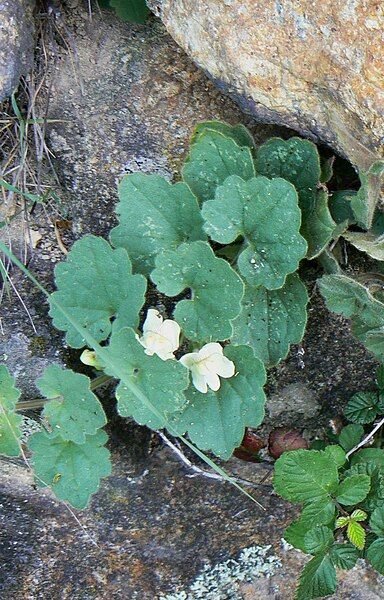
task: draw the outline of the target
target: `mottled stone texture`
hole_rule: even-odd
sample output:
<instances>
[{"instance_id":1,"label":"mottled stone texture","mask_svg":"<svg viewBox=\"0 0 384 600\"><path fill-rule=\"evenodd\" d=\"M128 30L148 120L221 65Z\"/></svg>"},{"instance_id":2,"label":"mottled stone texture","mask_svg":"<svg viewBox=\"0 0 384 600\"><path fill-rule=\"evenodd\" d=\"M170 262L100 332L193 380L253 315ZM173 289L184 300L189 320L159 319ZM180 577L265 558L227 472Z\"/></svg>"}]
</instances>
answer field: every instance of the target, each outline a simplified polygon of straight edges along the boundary
<instances>
[{"instance_id":1,"label":"mottled stone texture","mask_svg":"<svg viewBox=\"0 0 384 600\"><path fill-rule=\"evenodd\" d=\"M33 43L34 27L33 14L34 0L0 0L0 101L11 94L18 83L20 76L26 73L31 66L33 55Z\"/></svg>"},{"instance_id":2,"label":"mottled stone texture","mask_svg":"<svg viewBox=\"0 0 384 600\"><path fill-rule=\"evenodd\" d=\"M305 0L151 0L147 3L162 19L170 33L200 67L247 110L261 120L289 126L308 136L327 142L350 158L353 163L364 168L376 158L384 156L384 20L383 3L379 0L326 0L321 3Z\"/></svg>"}]
</instances>

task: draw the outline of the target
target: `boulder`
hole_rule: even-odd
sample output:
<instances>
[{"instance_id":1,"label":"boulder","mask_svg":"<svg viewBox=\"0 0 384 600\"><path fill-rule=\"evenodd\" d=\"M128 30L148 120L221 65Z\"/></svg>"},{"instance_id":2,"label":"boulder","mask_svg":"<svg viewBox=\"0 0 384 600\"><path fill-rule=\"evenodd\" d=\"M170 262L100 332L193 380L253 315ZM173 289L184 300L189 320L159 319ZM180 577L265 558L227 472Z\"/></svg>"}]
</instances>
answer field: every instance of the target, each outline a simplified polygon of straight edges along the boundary
<instances>
[{"instance_id":1,"label":"boulder","mask_svg":"<svg viewBox=\"0 0 384 600\"><path fill-rule=\"evenodd\" d=\"M383 4L375 0L328 0L322 3L305 0L149 0L148 4L163 21L167 29L178 43L221 89L229 93L244 109L261 121L288 126L317 141L325 142L347 157L356 165L365 169L375 160L384 156L384 21Z\"/></svg>"},{"instance_id":2,"label":"boulder","mask_svg":"<svg viewBox=\"0 0 384 600\"><path fill-rule=\"evenodd\" d=\"M31 66L33 57L34 27L33 14L34 0L0 0L0 101L11 94L17 85L19 80L20 76L26 74Z\"/></svg>"}]
</instances>

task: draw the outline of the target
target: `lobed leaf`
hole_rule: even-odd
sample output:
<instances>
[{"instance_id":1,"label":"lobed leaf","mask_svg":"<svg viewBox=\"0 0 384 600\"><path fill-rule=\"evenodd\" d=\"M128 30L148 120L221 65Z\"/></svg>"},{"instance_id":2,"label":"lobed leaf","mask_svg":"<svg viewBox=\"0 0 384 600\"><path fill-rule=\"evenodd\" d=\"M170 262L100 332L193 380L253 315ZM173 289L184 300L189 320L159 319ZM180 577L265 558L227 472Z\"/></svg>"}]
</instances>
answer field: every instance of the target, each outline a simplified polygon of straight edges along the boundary
<instances>
[{"instance_id":1,"label":"lobed leaf","mask_svg":"<svg viewBox=\"0 0 384 600\"><path fill-rule=\"evenodd\" d=\"M114 250L104 239L91 235L86 235L74 244L65 261L55 267L55 279L58 290L52 294L50 313L56 328L67 332L65 341L74 348L82 348L86 343L85 339L56 306L55 303L60 303L71 317L75 318L97 341L105 340L111 332L111 318L116 317L114 327L118 328L124 326L136 327L139 322L139 312L144 303L147 283L143 275L132 275L131 263L126 250L119 248Z\"/></svg>"},{"instance_id":2,"label":"lobed leaf","mask_svg":"<svg viewBox=\"0 0 384 600\"><path fill-rule=\"evenodd\" d=\"M105 372L117 378L119 369L125 369L127 379L143 394L156 406L157 414L150 410L146 404L121 380L117 387L116 392L119 414L124 417L133 417L137 423L156 429L161 428L165 426L170 414L181 409L186 401L183 391L188 387L189 379L188 371L182 364L175 360L164 361L157 356L149 356L145 354L144 349L139 343L132 329L126 328L112 334L107 351L116 368L105 367Z\"/></svg>"},{"instance_id":3,"label":"lobed leaf","mask_svg":"<svg viewBox=\"0 0 384 600\"><path fill-rule=\"evenodd\" d=\"M256 354L267 366L273 366L277 364L287 356L291 344L296 344L300 342L304 334L307 318L307 312L308 294L306 288L296 273L288 276L283 287L277 290L268 290L262 287L256 288L246 284L241 313L233 322L233 343L250 345Z\"/></svg>"},{"instance_id":4,"label":"lobed leaf","mask_svg":"<svg viewBox=\"0 0 384 600\"><path fill-rule=\"evenodd\" d=\"M101 478L107 476L111 473L110 453L104 446L107 440L107 435L103 430L99 430L95 435L87 436L85 443L79 444L65 440L55 432L50 433L44 432L35 433L29 438L28 445L33 454L32 463L38 483L44 486L50 486L57 497L61 500L68 501L73 507L81 509L87 506L91 495L98 490Z\"/></svg>"},{"instance_id":5,"label":"lobed leaf","mask_svg":"<svg viewBox=\"0 0 384 600\"><path fill-rule=\"evenodd\" d=\"M330 499L330 495L336 491L338 484L338 472L336 464L331 457L324 452L312 450L297 450L284 453L275 463L274 487L277 494L290 501L296 503L325 500Z\"/></svg>"},{"instance_id":6,"label":"lobed leaf","mask_svg":"<svg viewBox=\"0 0 384 600\"><path fill-rule=\"evenodd\" d=\"M228 345L224 349L224 355L235 363L236 375L228 379L222 379L220 389L216 392L208 391L207 395L201 393L191 386L186 393L188 402L183 411L175 415L172 421L172 427L180 434L187 432L191 440L204 450L210 450L218 456L224 459L229 459L235 448L240 445L244 435L245 427L258 427L264 418L265 395L263 389L266 379L264 366L249 347Z\"/></svg>"},{"instance_id":7,"label":"lobed leaf","mask_svg":"<svg viewBox=\"0 0 384 600\"><path fill-rule=\"evenodd\" d=\"M119 186L119 195L120 201L116 207L116 211L119 217L119 225L111 230L110 237L113 246L126 249L132 262L135 271L147 275L154 269L156 255L166 250L175 249L182 243L198 240L205 240L206 236L202 228L203 222L197 200L185 183L180 182L173 185L160 176L136 173L123 178Z\"/></svg>"},{"instance_id":8,"label":"lobed leaf","mask_svg":"<svg viewBox=\"0 0 384 600\"><path fill-rule=\"evenodd\" d=\"M90 379L84 375L62 368L57 365L51 365L45 371L43 376L37 380L36 384L41 393L50 400L44 407L43 414L53 429L65 440L70 440L78 444L84 443L87 435L94 435L107 421L104 411L98 399L90 390Z\"/></svg>"},{"instance_id":9,"label":"lobed leaf","mask_svg":"<svg viewBox=\"0 0 384 600\"><path fill-rule=\"evenodd\" d=\"M244 284L238 275L224 259L217 258L208 243L199 241L189 244L183 244L177 250L165 252L156 258L156 267L151 276L159 290L169 296L175 296L187 289L191 290L192 296L191 300L182 300L178 303L174 312L174 318L180 325L186 337L192 340L206 341L230 339L233 333L232 321L239 315L241 308L241 302L244 292Z\"/></svg>"},{"instance_id":10,"label":"lobed leaf","mask_svg":"<svg viewBox=\"0 0 384 600\"><path fill-rule=\"evenodd\" d=\"M377 392L359 392L354 394L347 404L344 409L344 413L347 419L355 423L364 424L373 422L378 414L378 404L379 400Z\"/></svg>"},{"instance_id":11,"label":"lobed leaf","mask_svg":"<svg viewBox=\"0 0 384 600\"><path fill-rule=\"evenodd\" d=\"M287 275L297 270L300 260L305 256L307 248L305 241L299 232L301 221L301 213L298 207L296 191L290 183L280 178L270 180L265 177L257 177L245 181L236 175L227 178L221 186L217 188L215 198L206 202L202 209L202 215L205 221L205 230L212 239L223 244L229 244L242 235L245 240L244 249L240 254L237 261L239 270L250 285L257 286L261 285L269 289L276 289L282 287Z\"/></svg>"},{"instance_id":12,"label":"lobed leaf","mask_svg":"<svg viewBox=\"0 0 384 600\"><path fill-rule=\"evenodd\" d=\"M335 590L337 585L336 572L331 560L328 554L322 553L311 559L305 566L300 577L299 583L294 600L312 600L310 599L332 594Z\"/></svg>"},{"instance_id":13,"label":"lobed leaf","mask_svg":"<svg viewBox=\"0 0 384 600\"><path fill-rule=\"evenodd\" d=\"M15 381L5 365L0 365L0 453L9 456L19 456L20 452L20 439L21 435L20 426L22 422L22 417L15 412L16 408L16 404L20 396L20 392L15 386Z\"/></svg>"},{"instance_id":14,"label":"lobed leaf","mask_svg":"<svg viewBox=\"0 0 384 600\"><path fill-rule=\"evenodd\" d=\"M216 188L223 183L225 179L231 175L237 175L246 181L256 175L251 151L249 147L245 146L240 147L233 139L211 129L206 129L193 140L186 162L182 170L182 178L189 186L199 202L203 202L214 197Z\"/></svg>"},{"instance_id":15,"label":"lobed leaf","mask_svg":"<svg viewBox=\"0 0 384 600\"><path fill-rule=\"evenodd\" d=\"M311 142L297 137L293 137L288 140L283 140L279 138L271 138L257 150L256 169L257 173L271 178L276 177L281 177L292 183L298 192L299 204L303 215L301 232L307 241L308 245L307 257L311 259L319 255L325 248L333 236L335 225L328 207L328 193L322 189L317 189L321 176L320 158L316 146Z\"/></svg>"}]
</instances>

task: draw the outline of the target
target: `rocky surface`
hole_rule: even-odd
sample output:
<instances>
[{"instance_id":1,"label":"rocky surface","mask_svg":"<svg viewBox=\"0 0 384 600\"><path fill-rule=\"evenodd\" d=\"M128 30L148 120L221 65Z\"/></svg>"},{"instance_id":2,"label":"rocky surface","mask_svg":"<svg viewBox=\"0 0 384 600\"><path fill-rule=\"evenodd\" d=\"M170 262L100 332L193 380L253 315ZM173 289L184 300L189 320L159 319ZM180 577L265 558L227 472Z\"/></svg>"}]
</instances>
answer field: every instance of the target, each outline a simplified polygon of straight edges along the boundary
<instances>
[{"instance_id":1,"label":"rocky surface","mask_svg":"<svg viewBox=\"0 0 384 600\"><path fill-rule=\"evenodd\" d=\"M271 493L270 485L253 491L266 513L230 486L191 475L159 441L147 431L115 416L110 390L99 394L113 422L109 428L114 472L103 484L88 510L72 513L45 491L33 489L31 475L21 461L3 460L0 466L0 552L1 556L0 595L3 600L89 600L93 599L184 600L251 600L258 599L291 600L298 573L306 558L280 542L285 527L294 516L294 510ZM54 152L53 165L61 188L48 172L62 202L36 206L28 225L42 236L29 267L51 290L53 265L64 257L62 246L70 247L74 240L88 232L106 235L115 222L116 184L122 173L138 170L160 173L170 178L177 172L194 126L201 120L215 118L249 125L259 144L272 135L290 136L290 131L254 123L216 89L180 50L156 20L143 27L122 24L109 13L95 14L90 22L86 7L72 5L47 24L55 26L56 36L47 33L45 40L49 61L45 92L50 93L49 118L55 121L47 127L47 143ZM349 333L346 322L326 312L313 286L317 267L306 267L304 273L312 295L309 326L304 343L305 357L294 347L287 361L269 374L270 409L267 425L300 424L313 432L337 412L355 390L372 386L375 363ZM0 340L0 356L17 376L25 398L37 394L33 382L49 361L73 365L79 356L62 347L61 336L53 332L40 294L13 271L12 279L33 320L36 331L15 295L1 304L3 334ZM336 600L377 600L382 597L382 580L361 564L343 579ZM265 473L265 469L233 459L226 467L241 477L257 482ZM66 223L60 230L60 245L52 223L58 219ZM43 97L36 113L43 114L46 103Z\"/></svg>"},{"instance_id":2,"label":"rocky surface","mask_svg":"<svg viewBox=\"0 0 384 600\"><path fill-rule=\"evenodd\" d=\"M33 9L35 4L34 0L0 0L0 101L11 94L17 85L21 75L25 75L32 66L33 56L34 33Z\"/></svg>"},{"instance_id":3,"label":"rocky surface","mask_svg":"<svg viewBox=\"0 0 384 600\"><path fill-rule=\"evenodd\" d=\"M147 3L162 19L171 35L202 69L224 90L237 100L241 107L261 120L286 125L302 133L329 143L349 157L354 164L364 168L377 157L384 156L384 17L382 4L376 0L352 1L337 0L320 4L307 0L288 0L283 2L272 0L151 0Z\"/></svg>"}]
</instances>

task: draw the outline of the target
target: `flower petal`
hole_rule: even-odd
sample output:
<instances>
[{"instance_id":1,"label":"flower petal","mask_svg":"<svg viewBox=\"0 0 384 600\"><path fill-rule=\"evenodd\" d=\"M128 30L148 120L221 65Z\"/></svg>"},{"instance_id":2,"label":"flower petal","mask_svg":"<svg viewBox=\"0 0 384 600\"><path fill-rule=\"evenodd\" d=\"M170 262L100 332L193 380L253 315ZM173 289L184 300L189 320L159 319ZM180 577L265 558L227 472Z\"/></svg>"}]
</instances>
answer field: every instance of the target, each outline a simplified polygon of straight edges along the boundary
<instances>
[{"instance_id":1,"label":"flower petal","mask_svg":"<svg viewBox=\"0 0 384 600\"><path fill-rule=\"evenodd\" d=\"M170 341L171 344L174 351L178 349L179 345L180 328L179 324L175 321L167 319L161 325L159 333Z\"/></svg>"},{"instance_id":2,"label":"flower petal","mask_svg":"<svg viewBox=\"0 0 384 600\"><path fill-rule=\"evenodd\" d=\"M212 372L207 373L209 374L204 375L205 380L207 384L213 391L217 391L220 387L220 381L219 377L216 373Z\"/></svg>"},{"instance_id":3,"label":"flower petal","mask_svg":"<svg viewBox=\"0 0 384 600\"><path fill-rule=\"evenodd\" d=\"M228 378L232 377L235 373L235 366L233 362L224 356L220 356L220 360L218 360L219 357L215 358L215 371L219 376L224 378Z\"/></svg>"},{"instance_id":4,"label":"flower petal","mask_svg":"<svg viewBox=\"0 0 384 600\"><path fill-rule=\"evenodd\" d=\"M207 393L208 390L206 381L205 377L201 375L198 371L192 370L192 381L194 386L199 392L203 393Z\"/></svg>"},{"instance_id":5,"label":"flower petal","mask_svg":"<svg viewBox=\"0 0 384 600\"><path fill-rule=\"evenodd\" d=\"M143 332L144 334L149 331L154 332L159 332L163 322L163 318L160 314L158 310L154 309L149 309L147 313L146 319L143 325Z\"/></svg>"},{"instance_id":6,"label":"flower petal","mask_svg":"<svg viewBox=\"0 0 384 600\"><path fill-rule=\"evenodd\" d=\"M223 354L223 348L219 343L215 342L205 344L200 350L199 353L199 359L201 360L207 358L213 354Z\"/></svg>"},{"instance_id":7,"label":"flower petal","mask_svg":"<svg viewBox=\"0 0 384 600\"><path fill-rule=\"evenodd\" d=\"M188 353L182 356L179 360L186 368L191 369L198 362L199 358L199 353L195 352L191 353Z\"/></svg>"}]
</instances>

